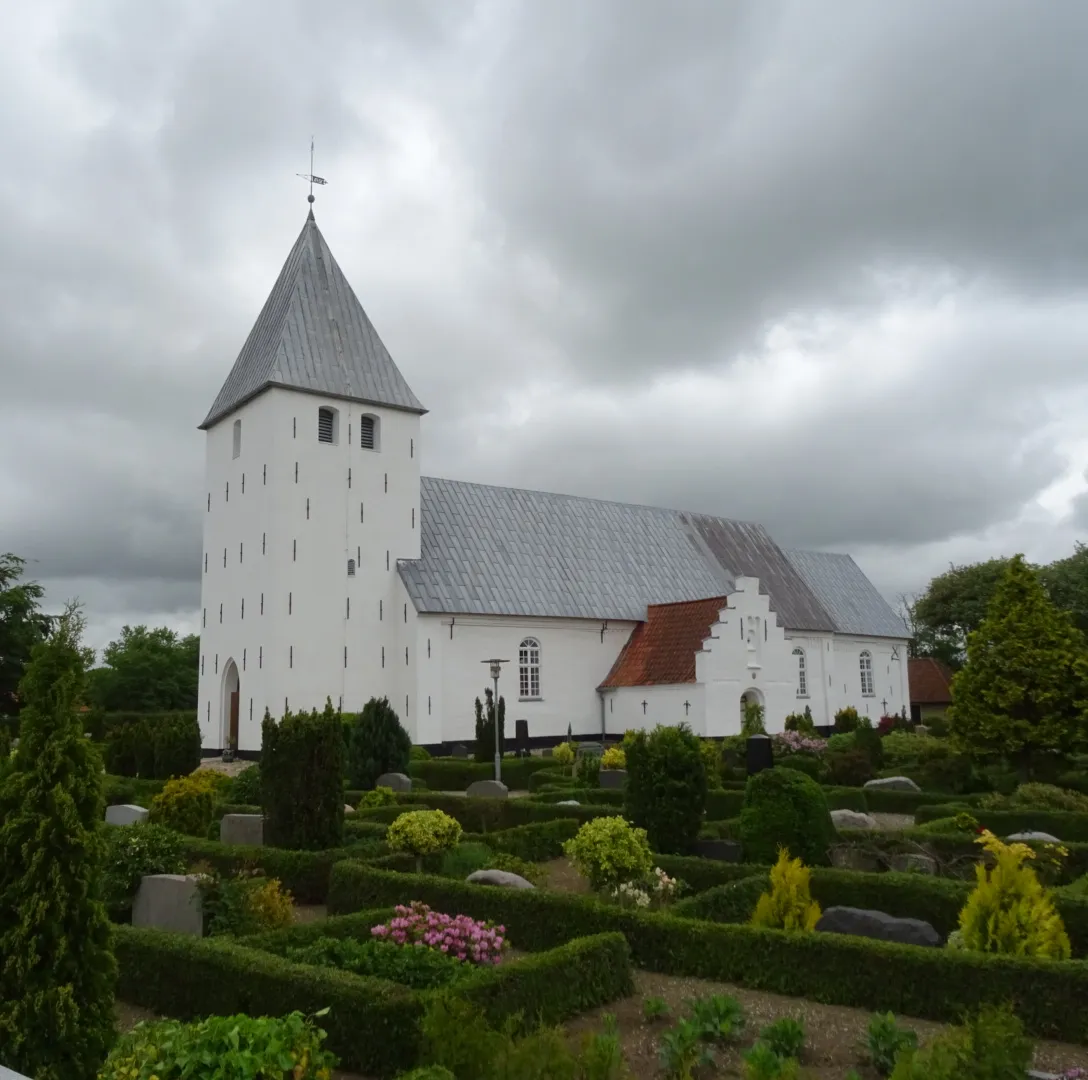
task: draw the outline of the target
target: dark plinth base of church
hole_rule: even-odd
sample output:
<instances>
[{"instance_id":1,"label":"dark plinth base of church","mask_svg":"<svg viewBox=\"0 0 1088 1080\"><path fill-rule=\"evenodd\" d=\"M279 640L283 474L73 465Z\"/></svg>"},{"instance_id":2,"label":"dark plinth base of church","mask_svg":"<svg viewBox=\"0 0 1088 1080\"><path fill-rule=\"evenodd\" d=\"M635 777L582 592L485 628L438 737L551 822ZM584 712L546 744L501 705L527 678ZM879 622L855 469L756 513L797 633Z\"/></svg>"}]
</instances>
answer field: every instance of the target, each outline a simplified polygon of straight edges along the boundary
<instances>
[{"instance_id":1,"label":"dark plinth base of church","mask_svg":"<svg viewBox=\"0 0 1088 1080\"><path fill-rule=\"evenodd\" d=\"M747 740L746 751L746 757L747 775L752 776L766 769L772 768L774 764L771 738L767 735L753 735Z\"/></svg>"}]
</instances>

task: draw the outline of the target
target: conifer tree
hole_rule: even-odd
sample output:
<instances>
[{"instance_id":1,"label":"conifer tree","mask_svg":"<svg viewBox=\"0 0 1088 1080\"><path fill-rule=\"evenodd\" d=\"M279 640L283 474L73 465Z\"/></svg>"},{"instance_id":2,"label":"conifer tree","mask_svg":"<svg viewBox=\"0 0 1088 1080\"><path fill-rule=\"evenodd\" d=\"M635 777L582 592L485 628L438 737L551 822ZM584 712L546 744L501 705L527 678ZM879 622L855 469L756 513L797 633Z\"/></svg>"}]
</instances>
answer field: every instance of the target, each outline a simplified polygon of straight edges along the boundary
<instances>
[{"instance_id":1,"label":"conifer tree","mask_svg":"<svg viewBox=\"0 0 1088 1080\"><path fill-rule=\"evenodd\" d=\"M1025 779L1032 775L1033 761L1041 751L1069 751L1084 744L1088 732L1088 645L1068 614L1055 606L1021 555L1010 560L979 628L968 636L966 665L951 681L950 731L957 742L973 756L1003 755L1017 762Z\"/></svg>"},{"instance_id":2,"label":"conifer tree","mask_svg":"<svg viewBox=\"0 0 1088 1080\"><path fill-rule=\"evenodd\" d=\"M387 772L408 773L412 740L400 722L387 697L370 699L352 725L348 746L347 774L349 787L367 790L373 789L378 778Z\"/></svg>"},{"instance_id":3,"label":"conifer tree","mask_svg":"<svg viewBox=\"0 0 1088 1080\"><path fill-rule=\"evenodd\" d=\"M85 736L77 708L82 701L86 657L79 644L84 622L75 604L69 605L45 641L35 646L19 688L21 715L20 740L11 770L0 784L0 1063L38 1080L93 1080L114 1038L113 998L116 967L110 947L110 925L100 893L103 864L101 762Z\"/></svg>"}]
</instances>

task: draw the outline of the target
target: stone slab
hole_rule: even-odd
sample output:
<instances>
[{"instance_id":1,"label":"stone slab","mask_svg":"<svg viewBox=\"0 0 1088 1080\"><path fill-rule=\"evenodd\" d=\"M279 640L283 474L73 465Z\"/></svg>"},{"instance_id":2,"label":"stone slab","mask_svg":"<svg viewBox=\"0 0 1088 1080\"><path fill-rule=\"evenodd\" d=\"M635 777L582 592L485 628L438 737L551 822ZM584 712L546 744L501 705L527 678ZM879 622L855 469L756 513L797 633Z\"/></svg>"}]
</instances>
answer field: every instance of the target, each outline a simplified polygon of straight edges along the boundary
<instances>
[{"instance_id":1,"label":"stone slab","mask_svg":"<svg viewBox=\"0 0 1088 1080\"><path fill-rule=\"evenodd\" d=\"M625 787L627 780L627 771L624 769L601 769L599 772L599 786L604 789L609 789L613 790Z\"/></svg>"},{"instance_id":2,"label":"stone slab","mask_svg":"<svg viewBox=\"0 0 1088 1080\"><path fill-rule=\"evenodd\" d=\"M869 872L879 872L881 868L880 859L875 855L865 850L848 845L832 846L830 853L832 867L836 868Z\"/></svg>"},{"instance_id":3,"label":"stone slab","mask_svg":"<svg viewBox=\"0 0 1088 1080\"><path fill-rule=\"evenodd\" d=\"M920 788L914 781L907 777L899 776L874 779L865 783L863 788L880 790L920 792Z\"/></svg>"},{"instance_id":4,"label":"stone slab","mask_svg":"<svg viewBox=\"0 0 1088 1080\"><path fill-rule=\"evenodd\" d=\"M133 903L132 912L132 925L194 935L203 937L203 905L198 885L199 875L149 875L142 878Z\"/></svg>"},{"instance_id":5,"label":"stone slab","mask_svg":"<svg viewBox=\"0 0 1088 1080\"><path fill-rule=\"evenodd\" d=\"M227 814L221 819L220 830L220 842L224 844L256 846L263 846L263 815L257 814Z\"/></svg>"},{"instance_id":6,"label":"stone slab","mask_svg":"<svg viewBox=\"0 0 1088 1080\"><path fill-rule=\"evenodd\" d=\"M844 934L927 947L940 947L941 937L931 924L922 920L909 918L897 918L880 911L840 906L833 906L825 910L816 925L816 931Z\"/></svg>"},{"instance_id":7,"label":"stone slab","mask_svg":"<svg viewBox=\"0 0 1088 1080\"><path fill-rule=\"evenodd\" d=\"M1048 833L1036 831L1026 831L1009 835L1005 840L1017 842L1062 843L1059 839Z\"/></svg>"},{"instance_id":8,"label":"stone slab","mask_svg":"<svg viewBox=\"0 0 1088 1080\"><path fill-rule=\"evenodd\" d=\"M499 781L491 780L479 780L470 784L466 791L467 797L486 798L498 798L503 799L507 798L509 793L506 785Z\"/></svg>"},{"instance_id":9,"label":"stone slab","mask_svg":"<svg viewBox=\"0 0 1088 1080\"><path fill-rule=\"evenodd\" d=\"M695 841L692 850L693 855L713 860L734 863L740 863L742 854L742 848L740 844L734 841L722 839L700 839Z\"/></svg>"},{"instance_id":10,"label":"stone slab","mask_svg":"<svg viewBox=\"0 0 1088 1080\"><path fill-rule=\"evenodd\" d=\"M746 769L749 776L755 775L764 770L774 766L772 741L768 735L755 735L747 738L745 751Z\"/></svg>"},{"instance_id":11,"label":"stone slab","mask_svg":"<svg viewBox=\"0 0 1088 1080\"><path fill-rule=\"evenodd\" d=\"M468 758L468 751L465 745L457 743L451 747L450 754L452 757L459 758Z\"/></svg>"},{"instance_id":12,"label":"stone slab","mask_svg":"<svg viewBox=\"0 0 1088 1080\"><path fill-rule=\"evenodd\" d=\"M534 885L526 879L514 873L495 869L483 869L471 873L465 880L470 883L520 889L535 889Z\"/></svg>"},{"instance_id":13,"label":"stone slab","mask_svg":"<svg viewBox=\"0 0 1088 1080\"><path fill-rule=\"evenodd\" d=\"M878 828L878 823L873 817L867 814L846 809L831 810L831 818L836 829L863 829L874 830Z\"/></svg>"},{"instance_id":14,"label":"stone slab","mask_svg":"<svg viewBox=\"0 0 1088 1080\"><path fill-rule=\"evenodd\" d=\"M385 773L378 777L374 787L385 787L390 789L394 792L411 792L412 788L412 782L410 777L402 773Z\"/></svg>"},{"instance_id":15,"label":"stone slab","mask_svg":"<svg viewBox=\"0 0 1088 1080\"><path fill-rule=\"evenodd\" d=\"M907 873L922 873L930 875L936 875L938 871L938 865L936 860L930 856L919 853L905 853L891 856L889 862L891 870Z\"/></svg>"},{"instance_id":16,"label":"stone slab","mask_svg":"<svg viewBox=\"0 0 1088 1080\"><path fill-rule=\"evenodd\" d=\"M149 810L134 804L116 804L107 807L105 813L105 823L120 826L132 825L147 822L149 817Z\"/></svg>"},{"instance_id":17,"label":"stone slab","mask_svg":"<svg viewBox=\"0 0 1088 1080\"><path fill-rule=\"evenodd\" d=\"M598 742L581 742L576 745L576 757L591 756L601 756L603 752L603 745Z\"/></svg>"},{"instance_id":18,"label":"stone slab","mask_svg":"<svg viewBox=\"0 0 1088 1080\"><path fill-rule=\"evenodd\" d=\"M563 800L556 803L556 805L561 806L581 806L580 802L577 800Z\"/></svg>"}]
</instances>

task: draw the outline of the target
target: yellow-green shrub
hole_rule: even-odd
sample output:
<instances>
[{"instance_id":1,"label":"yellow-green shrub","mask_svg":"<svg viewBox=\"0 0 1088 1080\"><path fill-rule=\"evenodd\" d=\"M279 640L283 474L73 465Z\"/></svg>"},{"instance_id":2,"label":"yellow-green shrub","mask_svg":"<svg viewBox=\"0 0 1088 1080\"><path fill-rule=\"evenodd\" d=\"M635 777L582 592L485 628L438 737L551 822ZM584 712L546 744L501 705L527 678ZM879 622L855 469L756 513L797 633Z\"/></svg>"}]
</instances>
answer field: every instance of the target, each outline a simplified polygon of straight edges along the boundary
<instances>
[{"instance_id":1,"label":"yellow-green shrub","mask_svg":"<svg viewBox=\"0 0 1088 1080\"><path fill-rule=\"evenodd\" d=\"M600 769L611 770L621 770L626 768L626 754L622 747L616 746L612 746L605 750L601 756L600 765Z\"/></svg>"},{"instance_id":2,"label":"yellow-green shrub","mask_svg":"<svg viewBox=\"0 0 1088 1080\"><path fill-rule=\"evenodd\" d=\"M978 840L990 856L991 868L982 863L975 866L977 885L960 914L959 930L962 947L970 950L1067 960L1071 954L1070 942L1050 895L1027 862L1036 856L1031 848L1021 843L1006 844L986 829Z\"/></svg>"},{"instance_id":3,"label":"yellow-green shrub","mask_svg":"<svg viewBox=\"0 0 1088 1080\"><path fill-rule=\"evenodd\" d=\"M700 748L705 768L708 788L721 788L722 777L721 773L723 745L712 739L701 739Z\"/></svg>"},{"instance_id":4,"label":"yellow-green shrub","mask_svg":"<svg viewBox=\"0 0 1088 1080\"><path fill-rule=\"evenodd\" d=\"M808 931L813 930L821 915L820 906L810 897L810 871L799 858L791 860L786 848L780 848L777 862L770 871L770 891L760 896L751 920L752 925L760 927Z\"/></svg>"},{"instance_id":5,"label":"yellow-green shrub","mask_svg":"<svg viewBox=\"0 0 1088 1080\"><path fill-rule=\"evenodd\" d=\"M202 770L189 776L168 780L162 791L152 799L149 814L149 820L192 836L205 837L212 821L219 775L208 770Z\"/></svg>"},{"instance_id":6,"label":"yellow-green shrub","mask_svg":"<svg viewBox=\"0 0 1088 1080\"><path fill-rule=\"evenodd\" d=\"M575 757L575 749L568 743L561 743L553 750L553 760L558 764L562 766L568 766L574 763Z\"/></svg>"},{"instance_id":7,"label":"yellow-green shrub","mask_svg":"<svg viewBox=\"0 0 1088 1080\"><path fill-rule=\"evenodd\" d=\"M457 820L440 810L420 810L402 814L393 821L386 834L386 842L392 851L409 853L415 856L418 870L422 870L422 857L439 853L457 846L463 830Z\"/></svg>"},{"instance_id":8,"label":"yellow-green shrub","mask_svg":"<svg viewBox=\"0 0 1088 1080\"><path fill-rule=\"evenodd\" d=\"M645 830L633 826L619 815L597 818L585 823L574 837L564 843L563 851L596 890L613 889L624 883L645 877L653 869L653 860Z\"/></svg>"},{"instance_id":9,"label":"yellow-green shrub","mask_svg":"<svg viewBox=\"0 0 1088 1080\"><path fill-rule=\"evenodd\" d=\"M357 804L357 809L376 807L395 804L397 800L394 791L388 787L380 786L363 793Z\"/></svg>"}]
</instances>

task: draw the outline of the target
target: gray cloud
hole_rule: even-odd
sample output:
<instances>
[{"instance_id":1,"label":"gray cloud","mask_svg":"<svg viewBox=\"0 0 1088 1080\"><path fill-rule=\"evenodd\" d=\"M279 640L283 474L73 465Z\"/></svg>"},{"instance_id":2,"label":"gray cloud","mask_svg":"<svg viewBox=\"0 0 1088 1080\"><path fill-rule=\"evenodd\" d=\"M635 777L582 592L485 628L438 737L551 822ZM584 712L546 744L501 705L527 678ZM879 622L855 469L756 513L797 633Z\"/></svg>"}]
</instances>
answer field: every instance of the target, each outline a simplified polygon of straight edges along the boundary
<instances>
[{"instance_id":1,"label":"gray cloud","mask_svg":"<svg viewBox=\"0 0 1088 1080\"><path fill-rule=\"evenodd\" d=\"M1084 472L1086 304L1088 133L1081 116L1088 76L1079 56L1088 10L1071 2L1032 11L1011 0L876 6L853 0L817 11L798 0L725 5L618 0L540 4L235 0L225 5L54 0L27 10L0 48L0 137L19 168L0 177L0 547L30 556L54 603L78 591L100 644L125 621L166 620L192 628L199 599L202 437L197 431L302 221L308 135L317 134L321 226L392 353L426 405L424 467L445 475L671 505L764 521L784 543L851 549L887 593L913 589L946 562L1013 549L1054 558L1088 529L1085 496L1075 493L1068 514L1040 508L1055 483Z\"/></svg>"}]
</instances>

